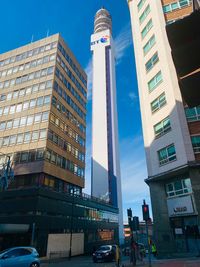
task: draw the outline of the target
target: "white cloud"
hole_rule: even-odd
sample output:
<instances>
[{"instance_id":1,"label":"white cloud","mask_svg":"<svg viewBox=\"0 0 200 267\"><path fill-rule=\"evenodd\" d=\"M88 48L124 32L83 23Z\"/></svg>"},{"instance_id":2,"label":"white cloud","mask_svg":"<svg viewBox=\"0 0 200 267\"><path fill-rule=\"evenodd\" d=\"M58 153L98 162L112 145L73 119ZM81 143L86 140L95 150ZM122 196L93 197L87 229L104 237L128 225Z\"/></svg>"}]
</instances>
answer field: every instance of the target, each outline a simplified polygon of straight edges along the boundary
<instances>
[{"instance_id":1,"label":"white cloud","mask_svg":"<svg viewBox=\"0 0 200 267\"><path fill-rule=\"evenodd\" d=\"M126 52L126 49L129 48L132 43L131 27L129 23L128 25L125 26L116 37L114 40L115 46L116 63L119 64L121 60L124 56Z\"/></svg>"},{"instance_id":2,"label":"white cloud","mask_svg":"<svg viewBox=\"0 0 200 267\"><path fill-rule=\"evenodd\" d=\"M130 100L133 101L137 100L138 98L138 97L134 92L130 92L128 95Z\"/></svg>"}]
</instances>

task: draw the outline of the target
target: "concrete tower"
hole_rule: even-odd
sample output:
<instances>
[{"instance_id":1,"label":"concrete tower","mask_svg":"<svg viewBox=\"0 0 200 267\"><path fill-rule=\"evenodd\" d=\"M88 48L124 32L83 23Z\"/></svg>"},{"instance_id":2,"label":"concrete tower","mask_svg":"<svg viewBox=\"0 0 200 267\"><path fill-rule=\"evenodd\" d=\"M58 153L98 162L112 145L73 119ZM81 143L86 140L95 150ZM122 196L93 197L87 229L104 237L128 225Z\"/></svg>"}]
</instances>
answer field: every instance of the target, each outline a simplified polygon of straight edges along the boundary
<instances>
[{"instance_id":1,"label":"concrete tower","mask_svg":"<svg viewBox=\"0 0 200 267\"><path fill-rule=\"evenodd\" d=\"M118 143L118 126L116 100L116 90L115 67L114 45L111 34L112 30L112 20L109 13L106 9L102 8L95 14L94 33L91 37L91 49L93 52L93 81L92 114L92 196L104 199L109 202L114 206L119 208L119 234L120 240L123 240L123 228L122 207L121 184Z\"/></svg>"}]
</instances>

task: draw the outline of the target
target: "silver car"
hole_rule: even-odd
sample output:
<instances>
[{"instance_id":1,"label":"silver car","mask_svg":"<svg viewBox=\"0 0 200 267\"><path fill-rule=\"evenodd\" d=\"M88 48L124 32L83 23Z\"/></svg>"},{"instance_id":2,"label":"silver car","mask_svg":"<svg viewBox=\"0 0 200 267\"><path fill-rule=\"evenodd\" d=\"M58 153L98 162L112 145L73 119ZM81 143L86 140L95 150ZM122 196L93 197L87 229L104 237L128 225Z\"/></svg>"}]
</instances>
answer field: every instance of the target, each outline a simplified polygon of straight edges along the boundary
<instances>
[{"instance_id":1,"label":"silver car","mask_svg":"<svg viewBox=\"0 0 200 267\"><path fill-rule=\"evenodd\" d=\"M32 247L12 247L14 248L7 249L3 251L0 252L0 267L39 267L40 265L39 255L36 249Z\"/></svg>"}]
</instances>

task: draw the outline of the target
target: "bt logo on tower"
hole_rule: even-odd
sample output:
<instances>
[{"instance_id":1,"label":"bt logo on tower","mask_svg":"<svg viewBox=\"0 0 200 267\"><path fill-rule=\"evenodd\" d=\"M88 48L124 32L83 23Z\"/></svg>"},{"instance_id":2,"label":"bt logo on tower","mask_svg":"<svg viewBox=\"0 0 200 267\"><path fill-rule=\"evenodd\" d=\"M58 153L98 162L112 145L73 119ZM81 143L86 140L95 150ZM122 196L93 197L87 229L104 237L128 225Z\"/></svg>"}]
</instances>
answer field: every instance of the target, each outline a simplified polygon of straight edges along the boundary
<instances>
[{"instance_id":1,"label":"bt logo on tower","mask_svg":"<svg viewBox=\"0 0 200 267\"><path fill-rule=\"evenodd\" d=\"M101 39L91 42L91 45L93 45L101 43L107 43L109 39L109 35L108 37L107 35L100 38Z\"/></svg>"}]
</instances>

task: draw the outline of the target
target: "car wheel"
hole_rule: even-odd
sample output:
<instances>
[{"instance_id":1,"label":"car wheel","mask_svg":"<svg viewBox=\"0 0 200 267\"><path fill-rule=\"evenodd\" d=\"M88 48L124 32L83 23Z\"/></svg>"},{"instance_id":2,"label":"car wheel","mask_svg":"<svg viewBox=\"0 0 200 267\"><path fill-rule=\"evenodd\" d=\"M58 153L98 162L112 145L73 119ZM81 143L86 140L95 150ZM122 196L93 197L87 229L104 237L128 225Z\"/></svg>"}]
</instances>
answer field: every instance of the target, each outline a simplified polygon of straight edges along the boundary
<instances>
[{"instance_id":1,"label":"car wheel","mask_svg":"<svg viewBox=\"0 0 200 267\"><path fill-rule=\"evenodd\" d=\"M31 263L30 267L39 267L39 264L35 262L33 263Z\"/></svg>"}]
</instances>

